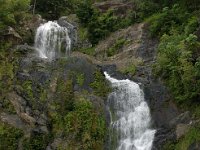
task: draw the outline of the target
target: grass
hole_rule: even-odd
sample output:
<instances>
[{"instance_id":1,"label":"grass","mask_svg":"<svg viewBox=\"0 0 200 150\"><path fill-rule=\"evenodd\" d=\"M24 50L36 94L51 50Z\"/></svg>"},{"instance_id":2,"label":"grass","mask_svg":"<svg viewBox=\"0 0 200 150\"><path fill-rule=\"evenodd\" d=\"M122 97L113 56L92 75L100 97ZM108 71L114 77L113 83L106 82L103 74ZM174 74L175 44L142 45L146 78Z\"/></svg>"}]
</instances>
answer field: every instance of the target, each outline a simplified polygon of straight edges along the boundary
<instances>
[{"instance_id":1,"label":"grass","mask_svg":"<svg viewBox=\"0 0 200 150\"><path fill-rule=\"evenodd\" d=\"M82 48L77 51L79 51L85 54L92 56L94 56L95 52L95 47L91 47L89 48Z\"/></svg>"},{"instance_id":2,"label":"grass","mask_svg":"<svg viewBox=\"0 0 200 150\"><path fill-rule=\"evenodd\" d=\"M133 64L127 66L126 67L121 69L120 71L121 73L129 75L134 76L136 72L136 66Z\"/></svg>"},{"instance_id":3,"label":"grass","mask_svg":"<svg viewBox=\"0 0 200 150\"><path fill-rule=\"evenodd\" d=\"M187 150L191 144L200 140L200 127L199 125L195 127L192 127L187 133L178 143L175 148L177 150Z\"/></svg>"}]
</instances>

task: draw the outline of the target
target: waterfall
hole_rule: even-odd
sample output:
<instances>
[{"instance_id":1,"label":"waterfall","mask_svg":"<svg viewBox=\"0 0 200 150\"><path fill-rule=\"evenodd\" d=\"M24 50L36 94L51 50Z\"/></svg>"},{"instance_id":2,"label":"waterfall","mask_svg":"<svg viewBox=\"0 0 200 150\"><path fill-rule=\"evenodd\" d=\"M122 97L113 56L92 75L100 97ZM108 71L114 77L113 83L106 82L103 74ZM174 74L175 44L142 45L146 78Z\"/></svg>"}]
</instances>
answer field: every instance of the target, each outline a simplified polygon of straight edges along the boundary
<instances>
[{"instance_id":1,"label":"waterfall","mask_svg":"<svg viewBox=\"0 0 200 150\"><path fill-rule=\"evenodd\" d=\"M108 101L108 105L110 112L111 116L110 131L110 145L111 149L122 150L151 150L155 132L155 130L150 129L150 125L151 121L150 111L148 105L145 101L143 92L140 88L139 85L134 82L127 79L125 80L118 80L111 77L105 72L106 79L110 81L113 88L113 92L109 94Z\"/></svg>"},{"instance_id":2,"label":"waterfall","mask_svg":"<svg viewBox=\"0 0 200 150\"><path fill-rule=\"evenodd\" d=\"M35 38L35 48L38 52L40 57L43 58L45 58L51 60L59 56L63 53L65 53L65 55L69 55L71 47L71 40L69 36L69 33L68 28L64 27L62 27L56 22L54 22L50 21L46 23L41 25L37 30Z\"/></svg>"}]
</instances>

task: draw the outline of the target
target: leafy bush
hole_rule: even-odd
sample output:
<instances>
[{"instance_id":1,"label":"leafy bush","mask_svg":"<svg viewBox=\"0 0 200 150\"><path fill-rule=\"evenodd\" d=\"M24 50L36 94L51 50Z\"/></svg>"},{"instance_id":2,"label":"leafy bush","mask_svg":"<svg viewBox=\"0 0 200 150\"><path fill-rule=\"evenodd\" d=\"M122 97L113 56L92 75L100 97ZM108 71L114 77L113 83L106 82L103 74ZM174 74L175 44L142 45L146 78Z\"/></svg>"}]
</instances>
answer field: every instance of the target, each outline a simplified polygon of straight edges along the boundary
<instances>
[{"instance_id":1,"label":"leafy bush","mask_svg":"<svg viewBox=\"0 0 200 150\"><path fill-rule=\"evenodd\" d=\"M77 15L82 25L88 29L88 33L87 34L88 38L93 45L93 46L106 37L112 32L113 32L121 28L124 28L132 24L133 23L132 18L133 20L133 14L131 15L132 12L129 13L131 14L124 18L121 18L114 15L113 10L108 10L108 11L104 13L100 13L99 11L92 7L92 3L90 0L86 0L81 3L77 9Z\"/></svg>"},{"instance_id":2,"label":"leafy bush","mask_svg":"<svg viewBox=\"0 0 200 150\"><path fill-rule=\"evenodd\" d=\"M1 9L0 18L1 18L0 23L0 29L1 29L8 25L11 26L12 26L19 22L20 20L17 18L23 18L21 17L25 14L24 13L28 11L29 7L29 5L30 1L28 0L1 0L0 3L0 11Z\"/></svg>"},{"instance_id":3,"label":"leafy bush","mask_svg":"<svg viewBox=\"0 0 200 150\"><path fill-rule=\"evenodd\" d=\"M90 150L98 149L102 149L103 148L103 144L105 133L105 122L103 118L95 110L90 102L86 100L83 99L78 101L75 104L75 110L66 115L65 119L66 125L65 130L67 135L71 135L72 139L70 139L71 143L73 143L73 141L78 141L80 142L79 147L79 149ZM73 147L73 145L70 146ZM76 147L77 149L77 144Z\"/></svg>"},{"instance_id":4,"label":"leafy bush","mask_svg":"<svg viewBox=\"0 0 200 150\"><path fill-rule=\"evenodd\" d=\"M77 74L76 76L76 80L79 86L83 86L85 78L84 74Z\"/></svg>"},{"instance_id":5,"label":"leafy bush","mask_svg":"<svg viewBox=\"0 0 200 150\"><path fill-rule=\"evenodd\" d=\"M77 9L76 12L77 16L82 24L86 26L88 25L95 12L93 11L95 11L93 7L92 9L92 1L90 0L85 0L83 1L79 4Z\"/></svg>"},{"instance_id":6,"label":"leafy bush","mask_svg":"<svg viewBox=\"0 0 200 150\"><path fill-rule=\"evenodd\" d=\"M63 81L61 78L58 80L57 93L58 98L57 102L58 102L60 107L58 108L58 112L59 111L61 115L65 115L68 112L73 110L74 108L74 96L73 85L72 80Z\"/></svg>"},{"instance_id":7,"label":"leafy bush","mask_svg":"<svg viewBox=\"0 0 200 150\"><path fill-rule=\"evenodd\" d=\"M30 138L28 138L24 139L23 144L23 149L26 150L42 150L46 149L47 145L48 145L50 140L50 136L48 135L43 134L39 133L35 133L33 134L32 134Z\"/></svg>"},{"instance_id":8,"label":"leafy bush","mask_svg":"<svg viewBox=\"0 0 200 150\"><path fill-rule=\"evenodd\" d=\"M158 48L158 55L157 62L155 66L154 71L156 74L161 76L165 81L171 90L174 95L175 99L179 102L186 102L186 101L198 99L198 98L200 91L199 87L200 85L200 75L199 68L200 66L198 49L200 48L200 44L197 40L197 37L194 35L190 35L187 37L183 35L176 35L176 34L171 36L165 35L161 38L161 42Z\"/></svg>"},{"instance_id":9,"label":"leafy bush","mask_svg":"<svg viewBox=\"0 0 200 150\"><path fill-rule=\"evenodd\" d=\"M142 21L146 18L159 11L160 9L158 4L152 1L146 0L135 0L136 5L135 16L134 16L137 22L141 22Z\"/></svg>"},{"instance_id":10,"label":"leafy bush","mask_svg":"<svg viewBox=\"0 0 200 150\"><path fill-rule=\"evenodd\" d=\"M93 56L95 53L95 47L92 47L88 48L83 48L79 49L79 51L85 54Z\"/></svg>"},{"instance_id":11,"label":"leafy bush","mask_svg":"<svg viewBox=\"0 0 200 150\"><path fill-rule=\"evenodd\" d=\"M188 35L195 32L197 28L200 24L199 25L198 18L194 16L190 18L189 19L187 25L185 26L185 30L184 30L187 35Z\"/></svg>"},{"instance_id":12,"label":"leafy bush","mask_svg":"<svg viewBox=\"0 0 200 150\"><path fill-rule=\"evenodd\" d=\"M124 74L128 74L132 76L135 75L136 71L136 66L133 64L130 65L126 67L121 70L120 71Z\"/></svg>"},{"instance_id":13,"label":"leafy bush","mask_svg":"<svg viewBox=\"0 0 200 150\"><path fill-rule=\"evenodd\" d=\"M121 48L125 45L127 44L127 43L126 39L118 39L115 44L106 51L108 57L110 57L118 53Z\"/></svg>"},{"instance_id":14,"label":"leafy bush","mask_svg":"<svg viewBox=\"0 0 200 150\"><path fill-rule=\"evenodd\" d=\"M189 16L185 10L180 7L178 6L180 5L175 5L170 9L169 7L165 7L162 11L161 13L154 14L154 15L147 19L147 21L150 25L149 29L152 36L161 36L164 34L170 34L172 30L173 33L174 31L174 29L178 32L180 33L184 31L184 24L187 20Z\"/></svg>"},{"instance_id":15,"label":"leafy bush","mask_svg":"<svg viewBox=\"0 0 200 150\"><path fill-rule=\"evenodd\" d=\"M17 150L18 148L18 143L20 139L23 135L23 132L20 130L16 128L12 127L9 125L5 124L1 122L0 123L0 144L1 142L0 146L0 150Z\"/></svg>"},{"instance_id":16,"label":"leafy bush","mask_svg":"<svg viewBox=\"0 0 200 150\"><path fill-rule=\"evenodd\" d=\"M105 97L109 93L110 89L105 78L100 71L96 71L94 75L95 77L94 82L92 82L90 86L94 89L94 93L99 96Z\"/></svg>"}]
</instances>

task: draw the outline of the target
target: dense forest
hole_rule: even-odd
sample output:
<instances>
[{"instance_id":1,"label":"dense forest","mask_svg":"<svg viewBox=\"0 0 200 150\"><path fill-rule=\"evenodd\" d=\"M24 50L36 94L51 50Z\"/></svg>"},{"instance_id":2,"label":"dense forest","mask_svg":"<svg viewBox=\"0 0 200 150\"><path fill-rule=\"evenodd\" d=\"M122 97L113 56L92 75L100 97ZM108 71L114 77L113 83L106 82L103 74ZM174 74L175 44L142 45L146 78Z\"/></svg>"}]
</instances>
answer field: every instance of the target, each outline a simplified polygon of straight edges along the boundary
<instances>
[{"instance_id":1,"label":"dense forest","mask_svg":"<svg viewBox=\"0 0 200 150\"><path fill-rule=\"evenodd\" d=\"M170 100L177 106L180 111L184 112L189 110L193 119L198 122L189 128L185 134L179 139L166 141L161 150L188 150L189 146L196 142L200 145L200 79L200 0L122 0L118 2L121 4L127 4L126 10L117 11L106 6L102 8L97 4L109 2L110 6L115 5L115 1L107 0L0 0L0 115L0 150L13 150L17 149L36 150L41 150L46 149L55 138L62 139L57 145L56 149L79 150L79 149L90 150L99 150L103 149L108 136L107 125L104 115L103 108L96 106L88 99L92 97L99 98L105 100L111 90L99 68L95 68L91 76L91 81L86 79L82 68L70 70L70 75L65 78L63 74L67 71L65 69L69 62L76 63L77 60L69 60L62 59L51 66L47 72L57 83L56 91L54 97L55 101L49 102L49 94L48 85L54 84L48 78L44 84L30 79L18 79L19 71L23 71L23 61L21 61L28 52L25 50L17 50L16 46L24 44L34 45L34 36L35 36L33 24L39 15L46 20L58 20L61 16L66 16L77 24L79 41L87 41L88 46L76 46L72 51L79 52L92 58L96 58L100 55L96 51L99 45L114 33L125 30L132 26L143 23L147 26L148 38L157 40L156 53L154 63L150 64L154 78L159 79L166 87L170 94ZM9 97L14 91L23 97L33 111L34 116L36 112L41 113L44 109L47 116L47 125L48 131L45 133L35 131L37 125L30 123L30 127L33 131L29 131L29 127L23 130L21 126L15 126L11 123L7 123L2 117L5 113L10 115L11 120L18 112ZM111 58L120 52L123 47L131 43L124 38L121 38L104 51L107 58ZM119 73L133 77L137 72L137 65L145 65L140 62L119 69ZM42 72L44 67L39 64L27 69L34 74L35 67ZM77 95L74 89L74 84L78 89L82 88L81 94ZM85 88L86 80L90 90Z\"/></svg>"}]
</instances>

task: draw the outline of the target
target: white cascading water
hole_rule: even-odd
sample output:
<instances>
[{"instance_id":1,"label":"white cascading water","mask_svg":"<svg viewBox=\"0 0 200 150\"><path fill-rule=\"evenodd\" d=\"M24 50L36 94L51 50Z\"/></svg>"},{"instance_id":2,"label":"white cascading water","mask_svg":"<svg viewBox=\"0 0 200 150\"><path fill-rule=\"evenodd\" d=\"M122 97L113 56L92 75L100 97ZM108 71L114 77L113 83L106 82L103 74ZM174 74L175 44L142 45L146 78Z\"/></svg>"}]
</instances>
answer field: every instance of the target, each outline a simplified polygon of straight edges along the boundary
<instances>
[{"instance_id":1,"label":"white cascading water","mask_svg":"<svg viewBox=\"0 0 200 150\"><path fill-rule=\"evenodd\" d=\"M117 134L115 135L110 135L114 137L115 137L116 142L115 140L116 145L114 149L119 150L151 150L155 133L157 131L150 129L151 118L150 113L150 111L148 105L145 101L143 92L140 88L138 84L134 82L127 79L125 80L118 80L111 77L105 72L106 79L110 81L114 90L113 92L109 94L108 101L108 106L110 111L111 117L111 121L110 126L112 133L109 134Z\"/></svg>"},{"instance_id":2,"label":"white cascading water","mask_svg":"<svg viewBox=\"0 0 200 150\"><path fill-rule=\"evenodd\" d=\"M71 40L68 33L68 29L66 27L62 27L56 22L55 22L50 21L46 23L41 25L37 30L35 38L35 47L39 54L39 57L44 58L51 60L56 57L60 55L62 51L65 51L66 55L69 55L71 47Z\"/></svg>"}]
</instances>

